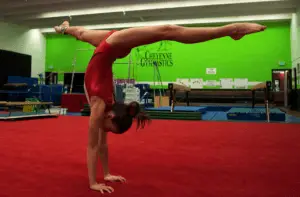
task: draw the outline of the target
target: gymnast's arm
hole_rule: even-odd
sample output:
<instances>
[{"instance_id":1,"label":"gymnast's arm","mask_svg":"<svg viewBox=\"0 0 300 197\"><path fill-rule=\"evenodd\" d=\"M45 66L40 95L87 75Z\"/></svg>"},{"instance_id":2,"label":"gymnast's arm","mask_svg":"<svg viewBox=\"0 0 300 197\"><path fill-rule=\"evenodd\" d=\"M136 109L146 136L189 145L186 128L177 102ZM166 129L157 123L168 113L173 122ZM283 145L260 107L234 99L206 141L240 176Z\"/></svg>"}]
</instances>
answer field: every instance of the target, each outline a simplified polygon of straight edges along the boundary
<instances>
[{"instance_id":1,"label":"gymnast's arm","mask_svg":"<svg viewBox=\"0 0 300 197\"><path fill-rule=\"evenodd\" d=\"M97 184L96 177L96 170L98 155L99 147L99 143L102 139L102 133L104 133L103 126L104 113L105 109L105 104L102 100L98 98L94 99L92 97L91 102L91 113L89 123L88 139L87 158L87 162L89 181L90 185L92 185Z\"/></svg>"},{"instance_id":2,"label":"gymnast's arm","mask_svg":"<svg viewBox=\"0 0 300 197\"><path fill-rule=\"evenodd\" d=\"M107 132L100 132L99 135L101 135L101 139L99 145L99 155L103 170L104 177L107 177L109 175L108 158L108 154L107 137Z\"/></svg>"}]
</instances>

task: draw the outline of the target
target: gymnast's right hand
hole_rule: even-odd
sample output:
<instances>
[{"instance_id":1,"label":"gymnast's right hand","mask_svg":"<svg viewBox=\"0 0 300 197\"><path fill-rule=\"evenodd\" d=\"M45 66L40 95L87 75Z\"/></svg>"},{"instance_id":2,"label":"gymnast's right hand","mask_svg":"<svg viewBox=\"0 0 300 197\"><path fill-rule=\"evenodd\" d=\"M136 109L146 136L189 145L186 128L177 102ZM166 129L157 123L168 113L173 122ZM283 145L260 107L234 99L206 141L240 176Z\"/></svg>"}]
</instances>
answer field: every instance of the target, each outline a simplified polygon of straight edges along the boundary
<instances>
[{"instance_id":1,"label":"gymnast's right hand","mask_svg":"<svg viewBox=\"0 0 300 197\"><path fill-rule=\"evenodd\" d=\"M90 187L92 190L99 191L103 194L105 192L111 193L115 190L113 188L104 184L100 184L96 183L97 184L90 185Z\"/></svg>"}]
</instances>

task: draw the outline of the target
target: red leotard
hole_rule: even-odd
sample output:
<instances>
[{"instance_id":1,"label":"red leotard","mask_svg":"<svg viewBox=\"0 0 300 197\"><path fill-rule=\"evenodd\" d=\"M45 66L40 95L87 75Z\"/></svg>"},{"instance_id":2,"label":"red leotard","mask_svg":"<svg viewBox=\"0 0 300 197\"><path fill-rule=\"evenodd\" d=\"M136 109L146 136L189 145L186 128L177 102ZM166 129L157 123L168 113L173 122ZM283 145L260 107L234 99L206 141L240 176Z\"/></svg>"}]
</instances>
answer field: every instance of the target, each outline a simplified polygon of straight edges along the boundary
<instances>
[{"instance_id":1,"label":"red leotard","mask_svg":"<svg viewBox=\"0 0 300 197\"><path fill-rule=\"evenodd\" d=\"M100 97L106 104L106 112L110 109L114 101L113 94L114 89L113 84L113 78L112 67L113 63L117 58L121 58L127 56L130 52L130 50L117 48L119 49L113 48L108 42L107 44L106 39L116 31L110 31L100 44L96 48L85 73L85 86L87 94L89 101L92 96Z\"/></svg>"}]
</instances>

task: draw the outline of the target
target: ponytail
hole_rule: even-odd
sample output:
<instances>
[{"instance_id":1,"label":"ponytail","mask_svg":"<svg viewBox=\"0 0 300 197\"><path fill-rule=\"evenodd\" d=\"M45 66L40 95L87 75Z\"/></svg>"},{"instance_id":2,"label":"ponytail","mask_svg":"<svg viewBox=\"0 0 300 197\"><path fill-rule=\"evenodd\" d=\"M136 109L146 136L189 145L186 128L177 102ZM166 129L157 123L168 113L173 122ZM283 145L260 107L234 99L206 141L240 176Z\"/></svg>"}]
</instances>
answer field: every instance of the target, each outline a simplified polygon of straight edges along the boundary
<instances>
[{"instance_id":1,"label":"ponytail","mask_svg":"<svg viewBox=\"0 0 300 197\"><path fill-rule=\"evenodd\" d=\"M127 131L132 125L134 119L138 120L137 121L137 131L139 128L143 129L147 123L151 122L149 117L146 113L142 112L140 105L136 102L132 102L128 104L122 103L114 103L112 107L112 111L114 115L112 119L113 124L115 124L118 130L113 133L120 134L121 134Z\"/></svg>"},{"instance_id":2,"label":"ponytail","mask_svg":"<svg viewBox=\"0 0 300 197\"><path fill-rule=\"evenodd\" d=\"M146 123L150 123L150 118L146 113L142 112L140 107L139 103L135 102L130 102L132 103L129 103L127 108L128 114L128 115L132 117L132 118L137 120L137 131L139 128L143 129L145 127Z\"/></svg>"}]
</instances>

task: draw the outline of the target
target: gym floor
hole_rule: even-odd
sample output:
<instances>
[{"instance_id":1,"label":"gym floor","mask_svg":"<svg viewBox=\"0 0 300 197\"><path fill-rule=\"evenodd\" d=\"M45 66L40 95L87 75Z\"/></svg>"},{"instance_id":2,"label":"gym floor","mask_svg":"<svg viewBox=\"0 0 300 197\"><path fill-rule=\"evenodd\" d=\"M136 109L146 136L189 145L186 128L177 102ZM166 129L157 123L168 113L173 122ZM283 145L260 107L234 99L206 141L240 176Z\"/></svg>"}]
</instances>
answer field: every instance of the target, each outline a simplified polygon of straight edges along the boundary
<instances>
[{"instance_id":1,"label":"gym floor","mask_svg":"<svg viewBox=\"0 0 300 197\"><path fill-rule=\"evenodd\" d=\"M151 125L141 131L135 132L135 124L130 131L123 135L109 135L110 166L112 173L123 175L127 180L126 184L108 183L115 188L115 192L110 196L150 196L168 197L173 196L220 196L224 197L241 196L246 197L260 196L267 197L300 196L300 182L298 177L300 170L299 140L300 136L299 124L243 122L193 121L154 120ZM61 116L57 118L28 120L12 122L1 122L0 153L1 157L0 168L0 196L13 197L21 195L25 197L42 196L72 197L77 196L97 196L102 195L88 189L86 161L86 152L88 117L76 116ZM98 175L101 182L101 170Z\"/></svg>"}]
</instances>

